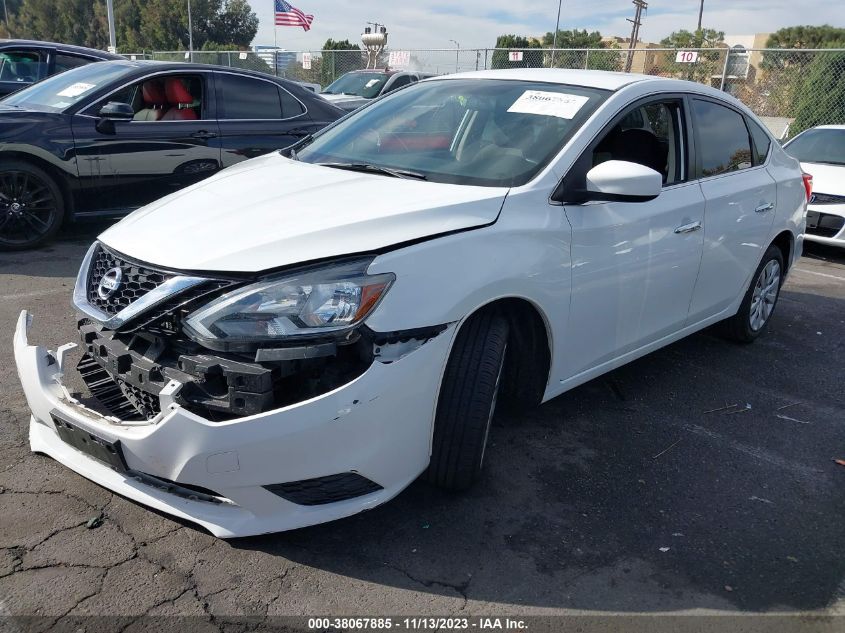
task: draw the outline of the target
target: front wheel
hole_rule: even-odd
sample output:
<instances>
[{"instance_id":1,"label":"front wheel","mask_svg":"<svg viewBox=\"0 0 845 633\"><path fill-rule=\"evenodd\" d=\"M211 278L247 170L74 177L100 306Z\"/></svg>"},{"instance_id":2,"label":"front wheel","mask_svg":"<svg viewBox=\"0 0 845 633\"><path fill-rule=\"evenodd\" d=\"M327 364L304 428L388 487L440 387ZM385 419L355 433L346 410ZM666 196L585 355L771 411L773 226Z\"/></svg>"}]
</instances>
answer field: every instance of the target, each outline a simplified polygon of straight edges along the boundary
<instances>
[{"instance_id":1,"label":"front wheel","mask_svg":"<svg viewBox=\"0 0 845 633\"><path fill-rule=\"evenodd\" d=\"M490 310L471 316L461 327L449 358L441 387L435 420L431 460L426 476L431 483L448 490L465 490L478 478L482 468L489 430L494 413L504 365L508 336L508 320Z\"/></svg>"},{"instance_id":2,"label":"front wheel","mask_svg":"<svg viewBox=\"0 0 845 633\"><path fill-rule=\"evenodd\" d=\"M11 250L20 250L33 248L50 239L60 228L64 214L64 204L60 188L48 174L39 168L24 162L12 161L0 163L0 249Z\"/></svg>"},{"instance_id":3,"label":"front wheel","mask_svg":"<svg viewBox=\"0 0 845 633\"><path fill-rule=\"evenodd\" d=\"M724 321L723 326L724 332L730 338L738 342L749 343L756 339L765 329L773 313L779 297L779 292L783 281L784 269L783 255L777 246L770 246L766 252L753 277L751 284L746 293L736 315Z\"/></svg>"}]
</instances>

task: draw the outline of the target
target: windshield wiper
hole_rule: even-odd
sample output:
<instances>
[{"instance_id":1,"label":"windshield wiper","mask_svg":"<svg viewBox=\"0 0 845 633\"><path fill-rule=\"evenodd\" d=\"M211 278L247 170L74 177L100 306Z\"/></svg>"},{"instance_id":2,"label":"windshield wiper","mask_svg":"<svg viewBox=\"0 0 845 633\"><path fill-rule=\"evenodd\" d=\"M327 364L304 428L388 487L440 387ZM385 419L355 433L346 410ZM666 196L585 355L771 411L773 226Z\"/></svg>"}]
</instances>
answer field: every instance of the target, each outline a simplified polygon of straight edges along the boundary
<instances>
[{"instance_id":1,"label":"windshield wiper","mask_svg":"<svg viewBox=\"0 0 845 633\"><path fill-rule=\"evenodd\" d=\"M354 163L329 162L325 163L317 163L318 165L340 169L380 174L398 178L423 180L427 180L427 177L421 173L408 170L398 169L366 163Z\"/></svg>"}]
</instances>

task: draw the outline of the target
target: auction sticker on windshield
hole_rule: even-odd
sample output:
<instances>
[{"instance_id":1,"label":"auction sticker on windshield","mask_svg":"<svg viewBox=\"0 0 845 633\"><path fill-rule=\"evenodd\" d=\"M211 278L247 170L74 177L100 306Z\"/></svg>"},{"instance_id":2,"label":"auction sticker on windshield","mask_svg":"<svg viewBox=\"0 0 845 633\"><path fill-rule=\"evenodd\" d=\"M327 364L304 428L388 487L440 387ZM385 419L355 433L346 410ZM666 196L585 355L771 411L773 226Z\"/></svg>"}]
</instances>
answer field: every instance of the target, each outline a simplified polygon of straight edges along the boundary
<instances>
[{"instance_id":1,"label":"auction sticker on windshield","mask_svg":"<svg viewBox=\"0 0 845 633\"><path fill-rule=\"evenodd\" d=\"M553 92L533 90L526 90L510 107L507 112L523 113L557 117L567 119L572 119L586 102L590 99L584 96Z\"/></svg>"},{"instance_id":2,"label":"auction sticker on windshield","mask_svg":"<svg viewBox=\"0 0 845 633\"><path fill-rule=\"evenodd\" d=\"M79 82L69 86L56 95L60 97L69 97L71 98L76 97L95 87L95 84Z\"/></svg>"}]
</instances>

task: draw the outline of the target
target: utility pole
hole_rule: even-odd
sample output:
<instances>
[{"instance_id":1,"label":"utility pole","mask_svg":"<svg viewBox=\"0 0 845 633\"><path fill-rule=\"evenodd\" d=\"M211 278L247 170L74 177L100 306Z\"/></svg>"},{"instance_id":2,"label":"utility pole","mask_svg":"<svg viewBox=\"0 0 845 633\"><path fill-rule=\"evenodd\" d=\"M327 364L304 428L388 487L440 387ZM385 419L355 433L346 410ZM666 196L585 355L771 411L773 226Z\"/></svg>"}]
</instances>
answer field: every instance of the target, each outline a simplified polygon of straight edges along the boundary
<instances>
[{"instance_id":1,"label":"utility pole","mask_svg":"<svg viewBox=\"0 0 845 633\"><path fill-rule=\"evenodd\" d=\"M559 0L559 3L555 28L553 38L551 59L550 62L550 67L554 67L555 56L556 52L557 44L557 40L559 28L562 0Z\"/></svg>"},{"instance_id":2,"label":"utility pole","mask_svg":"<svg viewBox=\"0 0 845 633\"><path fill-rule=\"evenodd\" d=\"M700 0L700 8L698 16L697 29L697 31L701 31L702 27L703 8L704 4L704 0Z\"/></svg>"},{"instance_id":3,"label":"utility pole","mask_svg":"<svg viewBox=\"0 0 845 633\"><path fill-rule=\"evenodd\" d=\"M109 32L109 52L116 53L116 41L115 28L114 15L113 0L107 0L107 17ZM4 1L4 10L5 8L5 0ZM7 19L7 27L8 25L8 17Z\"/></svg>"},{"instance_id":4,"label":"utility pole","mask_svg":"<svg viewBox=\"0 0 845 633\"><path fill-rule=\"evenodd\" d=\"M633 53L638 40L639 29L642 23L642 10L647 9L648 5L645 0L633 0L633 4L635 5L635 15L633 19L625 19L632 23L632 31L627 58L625 66L625 72L630 72L633 59Z\"/></svg>"}]
</instances>

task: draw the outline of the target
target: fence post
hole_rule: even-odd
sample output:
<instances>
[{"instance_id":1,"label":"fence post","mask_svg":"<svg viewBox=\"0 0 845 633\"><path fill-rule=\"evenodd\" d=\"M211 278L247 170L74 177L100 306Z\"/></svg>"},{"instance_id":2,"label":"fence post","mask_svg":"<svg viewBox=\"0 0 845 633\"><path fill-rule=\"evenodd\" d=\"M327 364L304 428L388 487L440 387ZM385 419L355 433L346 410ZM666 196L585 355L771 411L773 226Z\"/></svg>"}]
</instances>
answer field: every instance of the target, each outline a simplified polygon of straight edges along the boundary
<instances>
[{"instance_id":1,"label":"fence post","mask_svg":"<svg viewBox=\"0 0 845 633\"><path fill-rule=\"evenodd\" d=\"M588 64L589 62L590 51L589 47L586 51L585 62L584 70L585 68L585 70L589 68Z\"/></svg>"},{"instance_id":2,"label":"fence post","mask_svg":"<svg viewBox=\"0 0 845 633\"><path fill-rule=\"evenodd\" d=\"M725 62L724 62L720 85L719 90L724 92L725 87L727 71L731 50L729 47L726 51Z\"/></svg>"},{"instance_id":3,"label":"fence post","mask_svg":"<svg viewBox=\"0 0 845 633\"><path fill-rule=\"evenodd\" d=\"M487 70L488 68L488 55L489 49L485 49L484 64L484 70Z\"/></svg>"},{"instance_id":4,"label":"fence post","mask_svg":"<svg viewBox=\"0 0 845 633\"><path fill-rule=\"evenodd\" d=\"M232 64L231 52L227 52L227 64L229 68L230 66L231 68Z\"/></svg>"}]
</instances>

